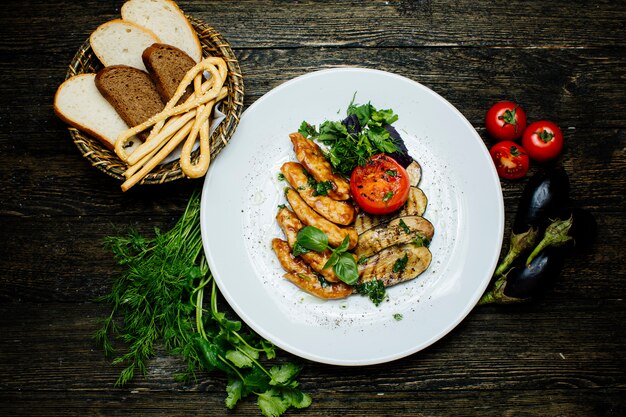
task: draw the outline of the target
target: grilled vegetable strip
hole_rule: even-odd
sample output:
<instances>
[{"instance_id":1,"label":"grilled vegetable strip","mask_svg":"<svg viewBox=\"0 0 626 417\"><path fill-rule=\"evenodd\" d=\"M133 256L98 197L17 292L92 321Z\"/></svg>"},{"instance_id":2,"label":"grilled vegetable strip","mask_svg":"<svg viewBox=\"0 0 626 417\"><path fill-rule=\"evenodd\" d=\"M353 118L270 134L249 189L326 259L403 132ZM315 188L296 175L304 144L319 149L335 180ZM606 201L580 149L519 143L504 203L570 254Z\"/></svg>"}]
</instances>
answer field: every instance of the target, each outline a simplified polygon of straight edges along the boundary
<instances>
[{"instance_id":1,"label":"grilled vegetable strip","mask_svg":"<svg viewBox=\"0 0 626 417\"><path fill-rule=\"evenodd\" d=\"M368 257L392 245L409 243L416 239L424 239L430 243L434 234L434 227L429 221L422 217L418 216L407 216L393 220L388 223L380 225L367 231L359 236L359 240L354 252L359 259L363 256Z\"/></svg>"},{"instance_id":2,"label":"grilled vegetable strip","mask_svg":"<svg viewBox=\"0 0 626 417\"><path fill-rule=\"evenodd\" d=\"M323 231L328 237L328 243L335 248L341 244L345 236L349 236L350 242L348 246L349 250L357 245L358 237L356 231L352 228L342 228L329 221L310 208L295 190L288 188L285 193L289 203L300 220L306 225L313 226Z\"/></svg>"},{"instance_id":3,"label":"grilled vegetable strip","mask_svg":"<svg viewBox=\"0 0 626 417\"><path fill-rule=\"evenodd\" d=\"M370 257L363 263L359 267L360 282L366 282L378 279L382 280L385 287L391 286L414 278L421 274L430 264L432 257L431 253L427 247L410 243L408 244L391 246L381 251Z\"/></svg>"},{"instance_id":4,"label":"grilled vegetable strip","mask_svg":"<svg viewBox=\"0 0 626 417\"><path fill-rule=\"evenodd\" d=\"M354 226L356 231L360 235L376 226L390 221L398 217L413 216L422 216L426 209L427 203L427 197L420 188L415 187L411 187L408 199L404 206L397 212L386 215L370 215L364 212L360 212L357 216Z\"/></svg>"},{"instance_id":5,"label":"grilled vegetable strip","mask_svg":"<svg viewBox=\"0 0 626 417\"><path fill-rule=\"evenodd\" d=\"M330 258L331 252L327 250L323 252L310 251L299 255L313 270L321 274L328 282L338 282L340 281L333 270L333 268L323 268ZM295 214L290 210L286 208L281 208L276 217L278 224L283 231L292 250L297 238L297 234L304 226Z\"/></svg>"},{"instance_id":6,"label":"grilled vegetable strip","mask_svg":"<svg viewBox=\"0 0 626 417\"><path fill-rule=\"evenodd\" d=\"M409 176L411 186L413 187L417 187L421 179L421 167L417 161L413 160L413 162L409 164L406 168L406 170Z\"/></svg>"},{"instance_id":7,"label":"grilled vegetable strip","mask_svg":"<svg viewBox=\"0 0 626 417\"><path fill-rule=\"evenodd\" d=\"M324 285L311 270L304 261L293 256L287 242L281 239L276 238L272 240L272 247L284 269L289 272L283 276L303 290L317 297L327 299L332 299L345 298L354 292L352 287L343 283L329 284Z\"/></svg>"},{"instance_id":8,"label":"grilled vegetable strip","mask_svg":"<svg viewBox=\"0 0 626 417\"><path fill-rule=\"evenodd\" d=\"M335 200L325 195L319 195L314 187L311 186L311 182L304 167L300 164L295 162L287 162L281 167L281 171L285 178L294 189L298 191L303 200L312 208L321 215L330 221L342 225L348 225L352 223L356 215L356 209L348 202Z\"/></svg>"},{"instance_id":9,"label":"grilled vegetable strip","mask_svg":"<svg viewBox=\"0 0 626 417\"><path fill-rule=\"evenodd\" d=\"M307 139L301 133L292 133L290 136L294 149L296 157L309 173L313 176L316 181L321 182L331 181L332 189L328 191L328 196L336 200L348 200L350 197L350 189L347 180L333 172L331 164L326 158L317 144L312 141Z\"/></svg>"}]
</instances>

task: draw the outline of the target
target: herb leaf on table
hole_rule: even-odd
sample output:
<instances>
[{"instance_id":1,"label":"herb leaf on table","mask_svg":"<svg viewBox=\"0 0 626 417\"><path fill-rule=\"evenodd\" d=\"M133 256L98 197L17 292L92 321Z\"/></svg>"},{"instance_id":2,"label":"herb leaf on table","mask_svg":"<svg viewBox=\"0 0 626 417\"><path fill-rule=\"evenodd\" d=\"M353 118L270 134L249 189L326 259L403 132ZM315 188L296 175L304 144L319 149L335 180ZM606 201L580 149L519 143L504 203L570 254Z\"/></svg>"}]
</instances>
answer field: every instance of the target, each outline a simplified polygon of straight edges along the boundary
<instances>
[{"instance_id":1,"label":"herb leaf on table","mask_svg":"<svg viewBox=\"0 0 626 417\"><path fill-rule=\"evenodd\" d=\"M155 354L155 345L162 345L168 354L183 356L188 368L175 379L183 381L195 379L197 371L220 372L227 375L225 406L231 410L242 398L255 394L261 413L266 416L280 416L290 407L302 408L311 405L311 397L300 390L296 378L301 370L300 366L290 363L267 367L266 363L276 357L276 350L273 345L243 326L239 320L231 320L225 313L218 310L218 291L204 256L200 228L200 195L194 191L182 216L173 228L165 233L156 229L154 238L147 238L132 230L125 236L106 237L105 244L113 253L118 263L124 267L124 271L114 282L110 293L99 299L112 305L111 313L103 320L102 326L95 334L96 341L101 345L106 355L115 354L112 339L119 339L125 344L124 351L113 358L113 364L125 364L116 382L117 387L125 385L139 373L146 375L149 361ZM208 307L204 301L205 289L209 290Z\"/></svg>"}]
</instances>

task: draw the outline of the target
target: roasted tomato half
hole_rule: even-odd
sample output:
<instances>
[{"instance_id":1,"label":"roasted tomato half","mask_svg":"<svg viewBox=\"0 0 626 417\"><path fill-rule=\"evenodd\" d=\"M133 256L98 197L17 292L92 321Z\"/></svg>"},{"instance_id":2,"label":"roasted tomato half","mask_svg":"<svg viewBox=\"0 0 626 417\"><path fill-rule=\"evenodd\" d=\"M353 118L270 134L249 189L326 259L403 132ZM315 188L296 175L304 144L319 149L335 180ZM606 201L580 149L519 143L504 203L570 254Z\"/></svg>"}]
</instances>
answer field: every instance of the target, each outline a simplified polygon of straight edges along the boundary
<instances>
[{"instance_id":1,"label":"roasted tomato half","mask_svg":"<svg viewBox=\"0 0 626 417\"><path fill-rule=\"evenodd\" d=\"M408 198L410 187L410 181L406 170L393 159L385 154L378 154L369 158L363 166L357 166L351 174L350 185L352 195L357 204L366 212L372 214L385 214L393 212L399 209L404 205Z\"/></svg>"}]
</instances>

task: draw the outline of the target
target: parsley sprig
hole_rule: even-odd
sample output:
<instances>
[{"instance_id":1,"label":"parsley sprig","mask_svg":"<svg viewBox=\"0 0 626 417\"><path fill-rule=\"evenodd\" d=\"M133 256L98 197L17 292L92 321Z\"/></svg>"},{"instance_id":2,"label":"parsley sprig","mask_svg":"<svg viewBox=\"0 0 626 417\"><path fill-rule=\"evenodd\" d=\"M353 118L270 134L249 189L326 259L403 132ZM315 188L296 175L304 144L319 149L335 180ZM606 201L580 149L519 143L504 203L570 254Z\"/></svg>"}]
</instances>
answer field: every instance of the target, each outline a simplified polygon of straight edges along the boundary
<instances>
[{"instance_id":1,"label":"parsley sprig","mask_svg":"<svg viewBox=\"0 0 626 417\"><path fill-rule=\"evenodd\" d=\"M111 249L118 263L124 267L124 271L114 282L111 292L100 299L112 305L111 313L104 319L102 327L94 335L107 356L114 353L113 339L120 339L125 345L124 352L114 358L113 363L125 365L115 384L121 386L131 381L137 373L146 374L149 360L155 355L155 347L162 344L168 354L183 356L187 365L186 370L176 377L177 381L195 379L197 371L221 372L228 377L225 406L233 409L239 400L253 394L257 396L257 403L263 416L281 416L290 407L302 408L311 405L311 397L299 390L296 378L301 370L300 365L285 363L269 367L263 364L275 358L276 350L272 344L242 326L241 321L229 319L225 313L218 310L218 291L203 254L199 220L200 208L199 194L194 192L182 217L170 231L164 232L155 229L155 237L147 238L132 230L125 236L107 237L104 245ZM210 289L208 309L203 306L206 289Z\"/></svg>"},{"instance_id":2,"label":"parsley sprig","mask_svg":"<svg viewBox=\"0 0 626 417\"><path fill-rule=\"evenodd\" d=\"M399 150L385 126L390 125L399 118L391 109L378 110L370 103L360 105L354 104L354 97L347 109L347 118L342 121L325 121L320 124L319 129L305 121L303 121L298 131L307 138L315 139L328 147L327 156L335 170L344 176L348 177L357 165L363 165L370 156L380 153L393 153Z\"/></svg>"}]
</instances>

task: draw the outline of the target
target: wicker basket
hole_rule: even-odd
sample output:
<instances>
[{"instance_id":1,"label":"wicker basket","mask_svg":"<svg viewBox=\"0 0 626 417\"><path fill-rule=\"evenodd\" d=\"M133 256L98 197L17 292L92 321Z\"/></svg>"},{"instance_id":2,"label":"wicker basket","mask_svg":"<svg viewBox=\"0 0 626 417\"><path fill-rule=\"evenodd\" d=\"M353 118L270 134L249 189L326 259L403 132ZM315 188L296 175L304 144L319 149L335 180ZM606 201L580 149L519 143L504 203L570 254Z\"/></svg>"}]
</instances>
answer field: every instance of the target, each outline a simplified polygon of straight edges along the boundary
<instances>
[{"instance_id":1,"label":"wicker basket","mask_svg":"<svg viewBox=\"0 0 626 417\"><path fill-rule=\"evenodd\" d=\"M243 79L238 62L230 46L216 30L199 20L187 16L197 33L203 50L203 56L220 56L226 61L228 73L225 85L228 89L228 96L220 103L220 109L226 116L211 136L211 158L215 157L227 143L237 127L243 107L244 90ZM118 157L115 152L108 149L98 140L73 127L68 127L70 134L74 142L84 157L90 161L92 165L109 175L120 180L125 180L124 173L126 166ZM94 53L87 38L72 60L65 79L83 73L95 73L103 67ZM179 160L165 164L159 165L142 180L139 184L158 184L173 181L184 177ZM195 162L199 155L199 149L192 154L192 161Z\"/></svg>"}]
</instances>

